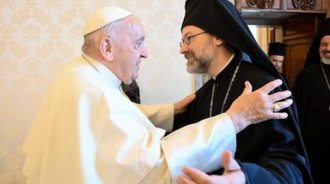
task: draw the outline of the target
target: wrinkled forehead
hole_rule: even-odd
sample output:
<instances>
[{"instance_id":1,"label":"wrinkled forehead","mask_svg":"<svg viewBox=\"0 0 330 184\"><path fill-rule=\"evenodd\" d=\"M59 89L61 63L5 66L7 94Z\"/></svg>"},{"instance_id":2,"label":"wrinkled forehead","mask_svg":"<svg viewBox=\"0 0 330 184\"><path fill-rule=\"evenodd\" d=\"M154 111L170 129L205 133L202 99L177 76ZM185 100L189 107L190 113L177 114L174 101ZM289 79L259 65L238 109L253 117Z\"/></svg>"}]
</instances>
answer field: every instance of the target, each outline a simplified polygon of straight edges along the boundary
<instances>
[{"instance_id":1,"label":"wrinkled forehead","mask_svg":"<svg viewBox=\"0 0 330 184\"><path fill-rule=\"evenodd\" d=\"M140 37L144 37L145 35L143 27L139 20L134 16L132 15L129 16L121 20L122 21L122 25L120 28L120 30L117 30L117 35L123 39L139 39Z\"/></svg>"},{"instance_id":2,"label":"wrinkled forehead","mask_svg":"<svg viewBox=\"0 0 330 184\"><path fill-rule=\"evenodd\" d=\"M144 30L143 26L139 20L135 17L133 15L132 20L133 18L132 25L132 30L137 33L143 34L144 36Z\"/></svg>"}]
</instances>

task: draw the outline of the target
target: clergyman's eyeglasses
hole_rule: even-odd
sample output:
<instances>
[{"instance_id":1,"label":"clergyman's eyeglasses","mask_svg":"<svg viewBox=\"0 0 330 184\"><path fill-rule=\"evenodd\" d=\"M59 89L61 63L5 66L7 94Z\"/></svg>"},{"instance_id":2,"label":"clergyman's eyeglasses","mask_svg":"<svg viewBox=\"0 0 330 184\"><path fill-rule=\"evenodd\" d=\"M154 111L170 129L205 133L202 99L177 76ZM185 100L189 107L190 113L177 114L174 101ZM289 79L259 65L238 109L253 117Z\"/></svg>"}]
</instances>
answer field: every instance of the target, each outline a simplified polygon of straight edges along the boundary
<instances>
[{"instance_id":1,"label":"clergyman's eyeglasses","mask_svg":"<svg viewBox=\"0 0 330 184\"><path fill-rule=\"evenodd\" d=\"M182 41L180 42L180 46L181 48L184 44L189 45L190 45L191 41L192 38L205 33L207 32L200 32L202 33L193 34L195 35L188 36L182 39Z\"/></svg>"}]
</instances>

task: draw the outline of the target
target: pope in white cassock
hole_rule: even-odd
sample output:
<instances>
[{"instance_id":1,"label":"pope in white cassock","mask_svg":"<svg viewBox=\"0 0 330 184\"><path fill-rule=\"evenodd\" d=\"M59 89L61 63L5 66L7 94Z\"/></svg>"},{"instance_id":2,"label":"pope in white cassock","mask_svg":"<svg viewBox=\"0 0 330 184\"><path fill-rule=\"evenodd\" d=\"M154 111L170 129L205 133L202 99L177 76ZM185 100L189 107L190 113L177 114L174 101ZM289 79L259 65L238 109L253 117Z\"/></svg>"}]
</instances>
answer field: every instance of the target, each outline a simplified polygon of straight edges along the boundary
<instances>
[{"instance_id":1,"label":"pope in white cassock","mask_svg":"<svg viewBox=\"0 0 330 184\"><path fill-rule=\"evenodd\" d=\"M235 123L240 123L241 129L256 121L246 118L246 124L242 125L241 117L228 112L181 129L164 138L165 131L171 131L176 104L151 105L147 106L134 104L124 95L120 87L122 82L128 84L138 77L139 64L142 58L146 58L148 54L144 42L144 33L141 23L129 12L117 7L105 7L91 15L85 26L84 33L85 41L82 49L83 54L69 63L61 70L51 86L34 120L24 146L24 151L26 155L23 171L27 178L27 183L54 184L76 184L85 183L94 184L105 183L124 184L147 183L175 183L175 178L182 173L181 168L188 165L207 172L221 167L220 159L223 152L228 149L234 154L236 146L235 134L239 131ZM278 99L274 99L263 104L267 113L264 117L271 118L285 118L285 114L266 110ZM283 109L291 104L282 102ZM185 104L178 108L184 108ZM243 109L244 104L239 107Z\"/></svg>"}]
</instances>

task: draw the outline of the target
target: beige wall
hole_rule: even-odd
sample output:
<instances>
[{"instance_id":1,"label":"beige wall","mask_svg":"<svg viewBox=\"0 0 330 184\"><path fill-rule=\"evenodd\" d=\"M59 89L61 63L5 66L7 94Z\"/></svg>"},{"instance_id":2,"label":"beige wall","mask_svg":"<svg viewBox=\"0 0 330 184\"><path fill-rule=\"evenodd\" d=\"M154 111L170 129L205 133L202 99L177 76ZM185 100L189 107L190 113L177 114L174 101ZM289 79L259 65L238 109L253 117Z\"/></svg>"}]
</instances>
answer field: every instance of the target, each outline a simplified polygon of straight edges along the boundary
<instances>
[{"instance_id":1,"label":"beige wall","mask_svg":"<svg viewBox=\"0 0 330 184\"><path fill-rule=\"evenodd\" d=\"M69 60L79 55L82 42L82 30L87 16L93 11L104 5L116 5L130 10L138 16L144 25L147 37L146 42L149 52L149 58L142 61L138 82L141 88L141 98L144 103L154 103L173 102L190 93L192 88L192 78L185 70L185 59L179 54L180 26L184 13L184 0L177 1L159 0L155 1L145 0L113 0L109 1L97 0L0 0L0 120L0 184L18 183L24 183L25 179L21 171L22 165L25 158L22 147L25 138L36 111L50 84L61 67Z\"/></svg>"}]
</instances>

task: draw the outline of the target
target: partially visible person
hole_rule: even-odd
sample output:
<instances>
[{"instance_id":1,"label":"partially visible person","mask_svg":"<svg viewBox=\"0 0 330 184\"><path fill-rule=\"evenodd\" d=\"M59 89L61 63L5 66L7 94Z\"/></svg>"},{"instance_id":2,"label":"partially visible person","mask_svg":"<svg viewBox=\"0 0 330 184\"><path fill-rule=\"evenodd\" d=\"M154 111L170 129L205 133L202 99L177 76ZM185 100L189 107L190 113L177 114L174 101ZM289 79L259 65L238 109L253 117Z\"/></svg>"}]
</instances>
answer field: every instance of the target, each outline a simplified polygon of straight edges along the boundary
<instances>
[{"instance_id":1,"label":"partially visible person","mask_svg":"<svg viewBox=\"0 0 330 184\"><path fill-rule=\"evenodd\" d=\"M242 17L233 4L226 0L187 0L185 6L185 14L181 29L182 33L182 39L180 52L187 60L187 70L191 73L206 73L213 77L196 92L196 98L187 108L186 112L175 117L174 129L181 128L208 117L212 117L225 112L239 95L244 86L241 81L250 81L252 86L259 87L276 78L282 78L268 57L259 46ZM263 123L248 127L236 135L237 145L236 153L232 152L241 169L237 171L238 175L232 176L220 169L208 174L222 175L233 183L261 184L284 183L296 184L305 183L312 183L305 147L299 130L296 111L291 107L285 111L290 115L286 120L273 119ZM288 90L287 85L283 85L274 91ZM189 151L185 155L190 156ZM250 62L244 59L249 58ZM208 155L213 155L212 151Z\"/></svg>"},{"instance_id":2,"label":"partially visible person","mask_svg":"<svg viewBox=\"0 0 330 184\"><path fill-rule=\"evenodd\" d=\"M283 43L279 42L272 42L274 43L270 43L269 46L268 55L270 59L273 63L277 70L280 71L282 71L282 66L285 59L286 49L287 45ZM285 81L288 86L289 86L289 84L287 78L280 72L280 73L282 77Z\"/></svg>"},{"instance_id":3,"label":"partially visible person","mask_svg":"<svg viewBox=\"0 0 330 184\"><path fill-rule=\"evenodd\" d=\"M270 59L273 63L277 70L280 71L282 67L284 59L285 59L286 49L287 45L279 42L272 42L274 43L270 43L269 46L268 55Z\"/></svg>"},{"instance_id":4,"label":"partially visible person","mask_svg":"<svg viewBox=\"0 0 330 184\"><path fill-rule=\"evenodd\" d=\"M82 55L70 62L61 70L51 86L35 118L23 148L27 156L22 170L29 184L78 184L82 183L93 184L109 183L119 184L156 183L173 183L175 177L182 173L180 168L187 164L200 169L212 170L221 166L220 162L215 162L227 148L235 153L236 145L235 135L247 126L271 118L286 118L288 113L271 111L276 106L286 108L293 102L289 100L277 102L291 95L289 91L269 95L267 94L282 83L279 79L274 81L255 92L251 93L252 88L249 82L245 83L246 87L242 94L226 113L201 121L196 124L181 129L164 138L165 131L173 128L173 117L175 113L184 112L186 105L194 98L194 94L174 104L153 105L147 106L132 103L123 93L120 86L122 82L129 84L138 77L139 64L143 58L147 58L148 54L144 41L145 37L142 25L132 13L117 7L105 7L92 14L85 25L83 51ZM188 156L183 153L190 152Z\"/></svg>"},{"instance_id":5,"label":"partially visible person","mask_svg":"<svg viewBox=\"0 0 330 184\"><path fill-rule=\"evenodd\" d=\"M123 91L132 102L139 104L141 104L140 96L140 92L139 87L136 81L137 80L133 80L131 84L126 84L123 82L121 86Z\"/></svg>"},{"instance_id":6,"label":"partially visible person","mask_svg":"<svg viewBox=\"0 0 330 184\"><path fill-rule=\"evenodd\" d=\"M297 76L293 90L293 95L298 108L301 130L308 154L313 178L315 184L319 184L324 183L330 179L328 179L330 160L330 112L330 35L330 18L326 18L322 23L318 30L310 47L305 63L305 67Z\"/></svg>"}]
</instances>

